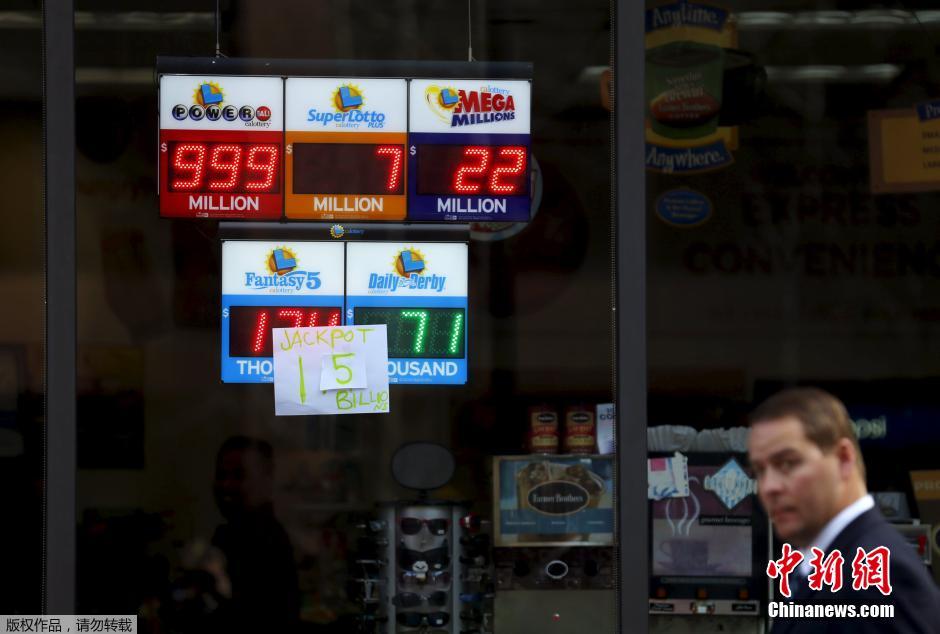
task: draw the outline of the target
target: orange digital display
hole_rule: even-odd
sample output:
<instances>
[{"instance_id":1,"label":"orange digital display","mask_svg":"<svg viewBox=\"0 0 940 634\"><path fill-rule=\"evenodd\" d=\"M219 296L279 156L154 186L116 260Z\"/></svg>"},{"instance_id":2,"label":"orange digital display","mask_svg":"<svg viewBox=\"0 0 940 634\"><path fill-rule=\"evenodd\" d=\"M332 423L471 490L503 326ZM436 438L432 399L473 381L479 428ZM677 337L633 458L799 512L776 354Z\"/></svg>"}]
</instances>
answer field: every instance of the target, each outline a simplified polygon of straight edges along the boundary
<instances>
[{"instance_id":1,"label":"orange digital display","mask_svg":"<svg viewBox=\"0 0 940 634\"><path fill-rule=\"evenodd\" d=\"M407 215L406 197L408 173L406 155L407 134L401 133L366 133L354 134L331 132L288 132L286 133L285 176L285 214L289 219L351 220L403 220Z\"/></svg>"}]
</instances>

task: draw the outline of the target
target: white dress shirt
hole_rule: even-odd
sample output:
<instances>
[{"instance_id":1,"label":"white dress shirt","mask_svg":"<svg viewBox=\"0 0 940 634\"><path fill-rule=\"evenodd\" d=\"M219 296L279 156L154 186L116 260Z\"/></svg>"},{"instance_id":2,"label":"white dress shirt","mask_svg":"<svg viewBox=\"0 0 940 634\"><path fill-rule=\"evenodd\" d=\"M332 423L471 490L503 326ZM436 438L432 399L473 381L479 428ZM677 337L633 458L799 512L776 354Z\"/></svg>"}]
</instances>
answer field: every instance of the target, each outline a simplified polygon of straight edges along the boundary
<instances>
[{"instance_id":1,"label":"white dress shirt","mask_svg":"<svg viewBox=\"0 0 940 634\"><path fill-rule=\"evenodd\" d=\"M829 553L825 551L843 530L860 515L874 507L874 499L870 494L866 494L839 512L822 530L811 545L801 550L804 557L798 568L800 574L805 579L812 571L809 561L812 557L812 547L818 548L823 551L826 557ZM843 557L850 556L854 557L854 553L848 554L843 553Z\"/></svg>"}]
</instances>

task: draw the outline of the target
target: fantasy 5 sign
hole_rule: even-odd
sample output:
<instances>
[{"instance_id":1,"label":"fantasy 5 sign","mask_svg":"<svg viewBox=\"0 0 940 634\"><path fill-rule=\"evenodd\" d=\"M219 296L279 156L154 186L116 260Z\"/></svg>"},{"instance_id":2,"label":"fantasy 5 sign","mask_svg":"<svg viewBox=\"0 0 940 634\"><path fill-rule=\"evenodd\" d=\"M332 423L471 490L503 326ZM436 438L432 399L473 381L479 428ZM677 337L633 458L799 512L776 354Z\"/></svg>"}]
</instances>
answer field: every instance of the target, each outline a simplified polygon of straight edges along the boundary
<instances>
[{"instance_id":1,"label":"fantasy 5 sign","mask_svg":"<svg viewBox=\"0 0 940 634\"><path fill-rule=\"evenodd\" d=\"M252 241L224 241L222 247L221 377L224 382L273 382L273 355L272 332L273 328L290 328L340 326L342 317L344 274L344 249L341 243L317 242L292 242L288 244Z\"/></svg>"}]
</instances>

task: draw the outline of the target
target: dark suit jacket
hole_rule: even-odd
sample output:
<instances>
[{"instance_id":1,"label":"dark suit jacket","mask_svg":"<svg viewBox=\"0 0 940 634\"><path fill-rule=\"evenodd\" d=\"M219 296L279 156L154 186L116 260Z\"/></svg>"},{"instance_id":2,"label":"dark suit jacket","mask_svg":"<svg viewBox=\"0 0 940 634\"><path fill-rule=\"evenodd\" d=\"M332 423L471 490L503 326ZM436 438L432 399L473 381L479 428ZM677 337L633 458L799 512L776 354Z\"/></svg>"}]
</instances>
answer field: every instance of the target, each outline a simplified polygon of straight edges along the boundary
<instances>
[{"instance_id":1,"label":"dark suit jacket","mask_svg":"<svg viewBox=\"0 0 940 634\"><path fill-rule=\"evenodd\" d=\"M861 618L809 619L775 618L772 634L807 633L859 633L940 634L940 591L914 550L874 507L853 520L836 538L826 550L826 555L838 548L844 558L842 590L834 593L825 585L820 592L809 589L806 579L800 578L798 571L789 575L791 585L798 584L790 599L776 597L788 603L825 605L830 604L894 604L894 618ZM890 579L893 592L885 597L876 587L858 591L852 589L852 563L858 546L868 551L879 546L887 546L890 550Z\"/></svg>"}]
</instances>

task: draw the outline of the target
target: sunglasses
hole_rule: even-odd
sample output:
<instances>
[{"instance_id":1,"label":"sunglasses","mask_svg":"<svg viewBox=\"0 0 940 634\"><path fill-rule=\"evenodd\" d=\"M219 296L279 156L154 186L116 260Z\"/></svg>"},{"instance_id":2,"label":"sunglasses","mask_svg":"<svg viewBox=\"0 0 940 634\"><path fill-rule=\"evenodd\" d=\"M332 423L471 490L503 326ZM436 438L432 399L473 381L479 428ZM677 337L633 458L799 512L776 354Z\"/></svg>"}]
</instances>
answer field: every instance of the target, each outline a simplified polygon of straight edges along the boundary
<instances>
[{"instance_id":1,"label":"sunglasses","mask_svg":"<svg viewBox=\"0 0 940 634\"><path fill-rule=\"evenodd\" d=\"M480 549L490 548L490 535L484 533L470 536L464 536L460 538L460 544L469 548Z\"/></svg>"},{"instance_id":2,"label":"sunglasses","mask_svg":"<svg viewBox=\"0 0 940 634\"><path fill-rule=\"evenodd\" d=\"M435 591L428 595L424 595L410 592L402 593L395 596L392 601L395 606L401 608L413 608L421 606L425 601L430 605L441 607L447 605L448 595L446 591Z\"/></svg>"},{"instance_id":3,"label":"sunglasses","mask_svg":"<svg viewBox=\"0 0 940 634\"><path fill-rule=\"evenodd\" d=\"M383 520L370 520L368 521L362 521L356 524L355 523L355 528L373 533L379 533L384 532L387 528L387 523Z\"/></svg>"},{"instance_id":4,"label":"sunglasses","mask_svg":"<svg viewBox=\"0 0 940 634\"><path fill-rule=\"evenodd\" d=\"M351 600L366 602L377 602L381 600L380 591L380 587L384 584L384 580L361 578L347 580L346 586L347 594Z\"/></svg>"},{"instance_id":5,"label":"sunglasses","mask_svg":"<svg viewBox=\"0 0 940 634\"><path fill-rule=\"evenodd\" d=\"M468 566L482 567L487 565L489 561L487 554L477 554L473 556L463 556L459 557L460 564L461 563Z\"/></svg>"},{"instance_id":6,"label":"sunglasses","mask_svg":"<svg viewBox=\"0 0 940 634\"><path fill-rule=\"evenodd\" d=\"M464 610L460 613L460 619L467 621L473 621L475 622L482 621L483 617L482 611L476 608L472 608Z\"/></svg>"},{"instance_id":7,"label":"sunglasses","mask_svg":"<svg viewBox=\"0 0 940 634\"><path fill-rule=\"evenodd\" d=\"M450 572L445 570L423 573L418 573L410 571L401 572L400 577L402 587L418 587L430 584L435 584L448 585L451 579Z\"/></svg>"},{"instance_id":8,"label":"sunglasses","mask_svg":"<svg viewBox=\"0 0 940 634\"><path fill-rule=\"evenodd\" d=\"M419 573L422 572L438 571L448 567L450 563L449 547L446 541L443 546L426 551L418 551L407 549L402 546L399 550L398 557L399 566L404 569L409 569ZM422 563L427 567L422 570L415 567Z\"/></svg>"},{"instance_id":9,"label":"sunglasses","mask_svg":"<svg viewBox=\"0 0 940 634\"><path fill-rule=\"evenodd\" d=\"M430 519L403 517L399 523L401 532L406 535L414 535L419 533L423 526L427 526L429 532L434 535L441 536L446 535L449 523L446 518Z\"/></svg>"},{"instance_id":10,"label":"sunglasses","mask_svg":"<svg viewBox=\"0 0 940 634\"><path fill-rule=\"evenodd\" d=\"M419 627L425 623L431 627L442 627L448 625L450 618L450 614L443 612L428 613L412 612L397 612L396 619L399 624L408 627Z\"/></svg>"}]
</instances>

